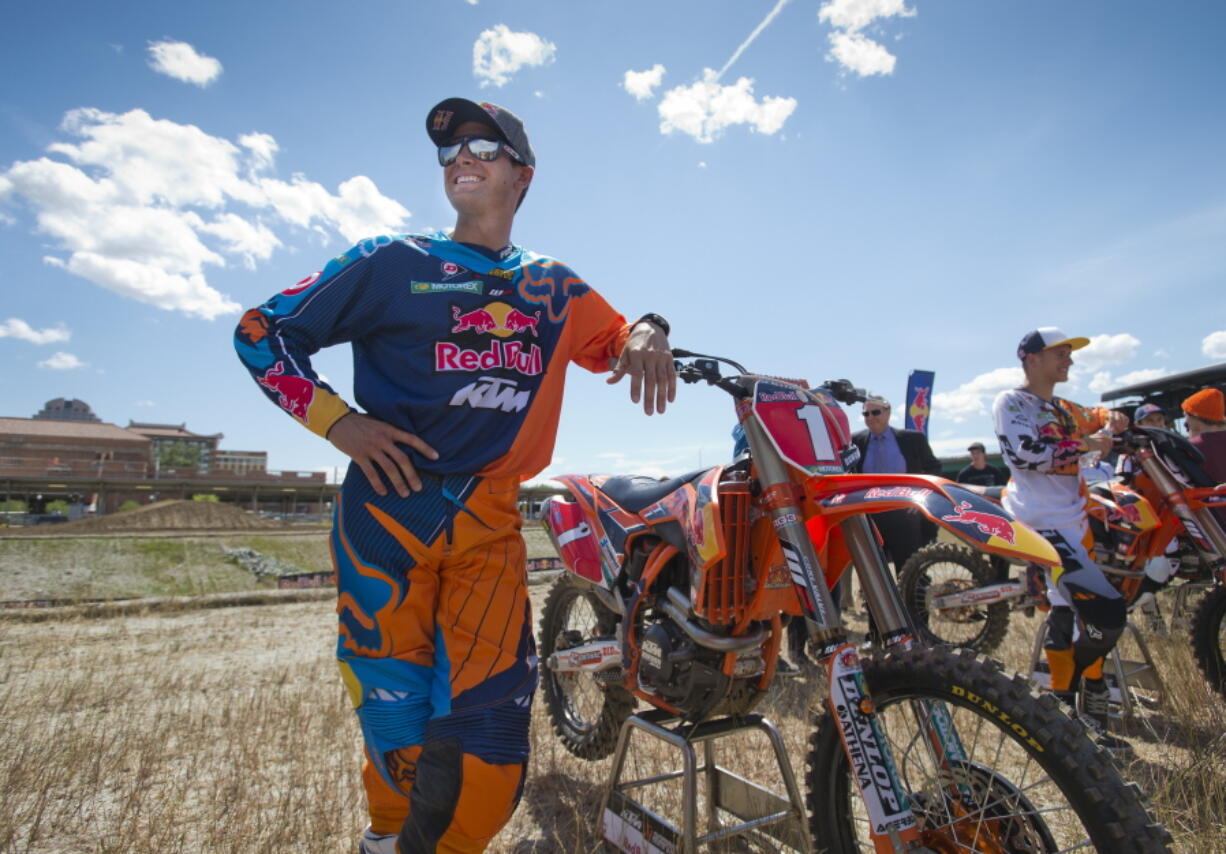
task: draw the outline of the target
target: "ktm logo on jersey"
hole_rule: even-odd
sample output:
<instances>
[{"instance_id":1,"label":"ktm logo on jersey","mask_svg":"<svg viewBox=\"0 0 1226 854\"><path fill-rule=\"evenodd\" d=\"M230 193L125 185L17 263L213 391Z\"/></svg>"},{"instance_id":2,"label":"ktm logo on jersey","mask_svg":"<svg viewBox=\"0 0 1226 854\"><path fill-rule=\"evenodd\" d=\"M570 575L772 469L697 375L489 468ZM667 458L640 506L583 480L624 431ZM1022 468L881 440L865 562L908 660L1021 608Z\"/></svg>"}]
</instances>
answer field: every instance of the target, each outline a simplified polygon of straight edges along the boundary
<instances>
[{"instance_id":1,"label":"ktm logo on jersey","mask_svg":"<svg viewBox=\"0 0 1226 854\"><path fill-rule=\"evenodd\" d=\"M477 380L459 389L450 400L450 406L467 406L478 409L496 409L505 412L520 412L528 405L531 394L531 390L519 390L514 380L491 377L482 377Z\"/></svg>"}]
</instances>

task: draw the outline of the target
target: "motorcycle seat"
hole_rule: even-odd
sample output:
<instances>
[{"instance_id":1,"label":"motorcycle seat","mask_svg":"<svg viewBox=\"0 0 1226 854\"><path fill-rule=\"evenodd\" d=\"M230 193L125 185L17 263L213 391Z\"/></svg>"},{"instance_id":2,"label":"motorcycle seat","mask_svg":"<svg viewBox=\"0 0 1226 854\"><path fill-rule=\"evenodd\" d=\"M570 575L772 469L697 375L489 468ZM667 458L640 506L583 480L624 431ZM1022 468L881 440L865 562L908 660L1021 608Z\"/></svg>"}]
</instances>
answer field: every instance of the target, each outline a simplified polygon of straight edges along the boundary
<instances>
[{"instance_id":1,"label":"motorcycle seat","mask_svg":"<svg viewBox=\"0 0 1226 854\"><path fill-rule=\"evenodd\" d=\"M637 513L688 483L709 472L710 468L693 471L675 478L661 481L652 477L637 475L610 477L600 486L601 491L628 512Z\"/></svg>"}]
</instances>

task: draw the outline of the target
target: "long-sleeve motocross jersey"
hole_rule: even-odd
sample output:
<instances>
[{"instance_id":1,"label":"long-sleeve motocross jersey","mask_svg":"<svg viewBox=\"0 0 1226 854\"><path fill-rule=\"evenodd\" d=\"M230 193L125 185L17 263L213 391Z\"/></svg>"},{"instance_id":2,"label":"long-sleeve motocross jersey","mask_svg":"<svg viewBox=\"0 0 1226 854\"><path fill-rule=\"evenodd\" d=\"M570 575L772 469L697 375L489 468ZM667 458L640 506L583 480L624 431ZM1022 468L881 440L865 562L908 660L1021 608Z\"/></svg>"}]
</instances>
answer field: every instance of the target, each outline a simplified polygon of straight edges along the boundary
<instances>
[{"instance_id":1,"label":"long-sleeve motocross jersey","mask_svg":"<svg viewBox=\"0 0 1226 854\"><path fill-rule=\"evenodd\" d=\"M512 245L498 253L435 234L392 235L366 239L328 262L325 268L244 314L234 336L238 355L268 397L321 437L351 409L312 369L309 357L324 347L351 341L354 359L354 392L358 405L372 416L420 437L440 455L436 462L403 445L414 466L429 473L531 477L551 461L568 361L595 372L608 371L610 358L618 356L630 331L625 319L566 265Z\"/></svg>"},{"instance_id":2,"label":"long-sleeve motocross jersey","mask_svg":"<svg viewBox=\"0 0 1226 854\"><path fill-rule=\"evenodd\" d=\"M1005 509L1033 527L1042 530L1080 526L1085 517L1085 500L1080 477L1080 456L1088 450L1084 437L1102 428L1106 424L1107 411L1100 408L1087 408L1060 398L1045 400L1021 388L1000 393L994 402L993 418L1003 456L1011 475L1004 500Z\"/></svg>"}]
</instances>

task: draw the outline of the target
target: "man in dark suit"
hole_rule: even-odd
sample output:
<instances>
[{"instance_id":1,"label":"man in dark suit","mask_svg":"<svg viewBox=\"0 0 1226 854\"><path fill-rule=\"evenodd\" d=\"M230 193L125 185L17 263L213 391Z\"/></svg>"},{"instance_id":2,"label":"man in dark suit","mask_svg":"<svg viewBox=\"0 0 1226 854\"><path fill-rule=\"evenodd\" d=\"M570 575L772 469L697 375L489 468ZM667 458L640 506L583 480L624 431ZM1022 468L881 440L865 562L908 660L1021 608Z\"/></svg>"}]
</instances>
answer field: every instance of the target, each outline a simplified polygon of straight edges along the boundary
<instances>
[{"instance_id":1,"label":"man in dark suit","mask_svg":"<svg viewBox=\"0 0 1226 854\"><path fill-rule=\"evenodd\" d=\"M943 468L932 451L926 436L921 431L896 429L889 426L891 405L885 398L871 394L863 405L863 415L867 429L853 435L852 440L860 452L860 459L854 470L868 474L902 473L940 475ZM918 511L896 510L872 515L872 519L881 533L887 554L893 562L897 573L912 553L931 538L924 525L925 520Z\"/></svg>"}]
</instances>

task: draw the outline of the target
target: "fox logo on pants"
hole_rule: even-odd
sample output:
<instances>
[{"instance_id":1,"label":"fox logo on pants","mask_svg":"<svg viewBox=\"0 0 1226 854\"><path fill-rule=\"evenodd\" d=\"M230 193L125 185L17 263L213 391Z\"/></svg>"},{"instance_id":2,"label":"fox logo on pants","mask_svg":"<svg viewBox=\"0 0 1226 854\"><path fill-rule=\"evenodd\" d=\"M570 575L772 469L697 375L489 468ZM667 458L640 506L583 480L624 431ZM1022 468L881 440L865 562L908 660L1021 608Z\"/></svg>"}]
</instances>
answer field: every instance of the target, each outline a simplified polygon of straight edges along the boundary
<instances>
[{"instance_id":1,"label":"fox logo on pants","mask_svg":"<svg viewBox=\"0 0 1226 854\"><path fill-rule=\"evenodd\" d=\"M258 383L265 388L278 393L278 405L296 418L305 423L307 419L307 414L315 392L315 386L310 381L298 376L285 374L283 361L279 361L261 377L257 378Z\"/></svg>"}]
</instances>

